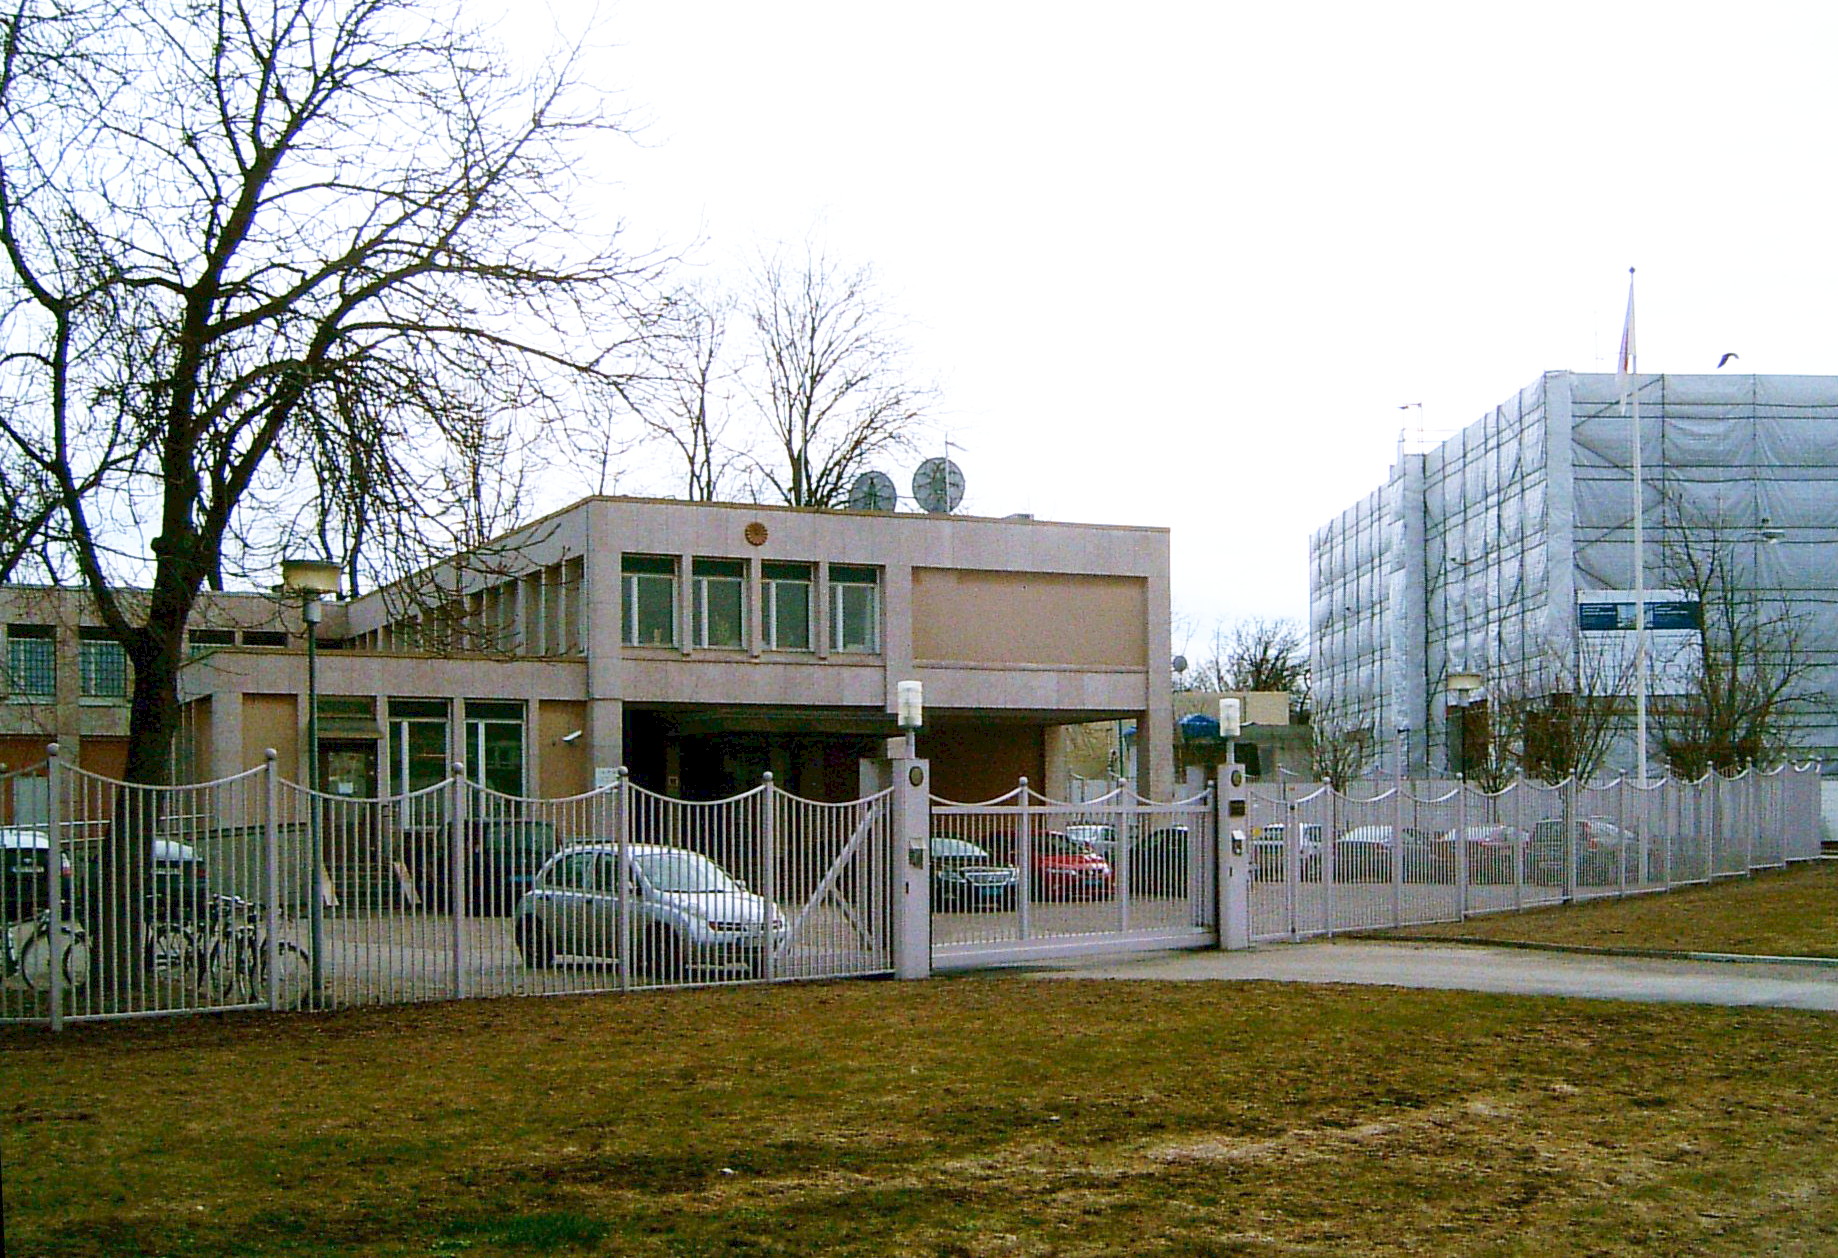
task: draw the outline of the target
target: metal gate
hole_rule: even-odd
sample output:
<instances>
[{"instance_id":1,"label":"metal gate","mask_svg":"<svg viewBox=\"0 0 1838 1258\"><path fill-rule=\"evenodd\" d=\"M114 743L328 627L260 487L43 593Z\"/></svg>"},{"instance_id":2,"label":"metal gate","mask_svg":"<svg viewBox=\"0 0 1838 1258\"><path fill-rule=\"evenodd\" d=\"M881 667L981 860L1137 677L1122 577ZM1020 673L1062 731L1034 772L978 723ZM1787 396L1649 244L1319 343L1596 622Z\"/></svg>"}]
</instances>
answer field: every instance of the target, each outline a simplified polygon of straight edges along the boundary
<instances>
[{"instance_id":1,"label":"metal gate","mask_svg":"<svg viewBox=\"0 0 1838 1258\"><path fill-rule=\"evenodd\" d=\"M1122 787L1088 803L1055 802L1031 790L1023 778L1012 793L977 804L931 799L931 952L934 969L957 969L1086 952L1217 946L1218 939L1217 874L1212 793L1173 803L1151 802Z\"/></svg>"},{"instance_id":2,"label":"metal gate","mask_svg":"<svg viewBox=\"0 0 1838 1258\"><path fill-rule=\"evenodd\" d=\"M131 786L62 764L54 753L46 764L0 778L0 821L10 925L0 950L0 1022L129 1017L210 1009L332 1007L455 998L882 975L893 972L893 792L828 804L788 795L770 781L729 800L690 803L650 793L625 779L589 794L554 801L505 796L464 780L461 765L441 784L395 797L357 798L313 792L277 777L274 762L221 782L179 787Z\"/></svg>"}]
</instances>

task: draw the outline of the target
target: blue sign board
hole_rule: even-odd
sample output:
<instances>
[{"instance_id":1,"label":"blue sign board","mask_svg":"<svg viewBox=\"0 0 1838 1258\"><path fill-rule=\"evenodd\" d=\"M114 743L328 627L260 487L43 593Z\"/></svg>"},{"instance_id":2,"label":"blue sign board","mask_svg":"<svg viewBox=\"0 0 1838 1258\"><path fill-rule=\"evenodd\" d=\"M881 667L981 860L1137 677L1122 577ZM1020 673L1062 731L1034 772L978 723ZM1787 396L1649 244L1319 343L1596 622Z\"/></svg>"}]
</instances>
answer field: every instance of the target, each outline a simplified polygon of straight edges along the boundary
<instances>
[{"instance_id":1,"label":"blue sign board","mask_svg":"<svg viewBox=\"0 0 1838 1258\"><path fill-rule=\"evenodd\" d=\"M1631 600L1626 602L1582 602L1578 604L1578 626L1583 631L1631 631L1635 629L1635 605ZM1667 600L1662 602L1649 600L1646 604L1647 628L1655 630L1695 630L1700 626L1701 605L1694 601Z\"/></svg>"}]
</instances>

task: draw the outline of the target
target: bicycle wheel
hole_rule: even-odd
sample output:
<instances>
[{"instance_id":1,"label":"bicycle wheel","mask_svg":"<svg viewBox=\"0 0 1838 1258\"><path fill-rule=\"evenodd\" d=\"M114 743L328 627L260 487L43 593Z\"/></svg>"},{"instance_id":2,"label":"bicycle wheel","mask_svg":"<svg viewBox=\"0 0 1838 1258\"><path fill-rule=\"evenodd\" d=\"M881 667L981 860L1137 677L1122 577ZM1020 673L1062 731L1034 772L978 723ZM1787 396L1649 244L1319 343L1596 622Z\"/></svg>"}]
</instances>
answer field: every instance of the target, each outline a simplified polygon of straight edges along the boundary
<instances>
[{"instance_id":1,"label":"bicycle wheel","mask_svg":"<svg viewBox=\"0 0 1838 1258\"><path fill-rule=\"evenodd\" d=\"M27 925L18 949L19 971L28 987L38 991L48 989L51 970L51 935L48 922L42 918ZM90 968L89 945L86 932L79 926L66 921L60 928L63 944L63 978L67 987L76 987L87 983Z\"/></svg>"},{"instance_id":2,"label":"bicycle wheel","mask_svg":"<svg viewBox=\"0 0 1838 1258\"><path fill-rule=\"evenodd\" d=\"M278 1002L279 1008L291 1010L303 1007L310 993L311 979L311 962L306 952L297 945L287 942L277 944L276 963ZM266 949L259 952L257 1000L266 1000L268 988L267 980L268 972Z\"/></svg>"},{"instance_id":3,"label":"bicycle wheel","mask_svg":"<svg viewBox=\"0 0 1838 1258\"><path fill-rule=\"evenodd\" d=\"M255 983L255 970L258 963L248 939L235 935L221 938L212 943L202 973L202 990L214 1003L230 1005L249 1004L265 998L265 991Z\"/></svg>"}]
</instances>

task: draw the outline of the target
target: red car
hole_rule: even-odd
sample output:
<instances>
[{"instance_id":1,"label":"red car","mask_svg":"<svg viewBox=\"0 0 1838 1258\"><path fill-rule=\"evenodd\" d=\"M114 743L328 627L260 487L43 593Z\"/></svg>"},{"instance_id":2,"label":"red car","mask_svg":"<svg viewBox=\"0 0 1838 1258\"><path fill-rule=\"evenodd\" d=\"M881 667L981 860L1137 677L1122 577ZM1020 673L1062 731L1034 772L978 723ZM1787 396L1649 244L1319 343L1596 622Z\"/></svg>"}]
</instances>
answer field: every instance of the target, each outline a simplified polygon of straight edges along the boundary
<instances>
[{"instance_id":1,"label":"red car","mask_svg":"<svg viewBox=\"0 0 1838 1258\"><path fill-rule=\"evenodd\" d=\"M1030 863L1030 882L1033 899L1069 901L1110 899L1114 894L1113 870L1109 862L1090 848L1061 832L1051 831L1033 836Z\"/></svg>"}]
</instances>

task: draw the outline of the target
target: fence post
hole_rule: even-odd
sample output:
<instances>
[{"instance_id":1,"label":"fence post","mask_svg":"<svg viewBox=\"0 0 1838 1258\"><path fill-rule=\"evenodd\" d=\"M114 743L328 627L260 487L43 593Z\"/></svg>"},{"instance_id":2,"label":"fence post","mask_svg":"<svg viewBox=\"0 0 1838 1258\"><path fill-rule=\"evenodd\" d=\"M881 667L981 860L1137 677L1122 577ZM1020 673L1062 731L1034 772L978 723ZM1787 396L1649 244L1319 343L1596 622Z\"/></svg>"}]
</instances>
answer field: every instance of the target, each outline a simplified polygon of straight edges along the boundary
<instances>
[{"instance_id":1,"label":"fence post","mask_svg":"<svg viewBox=\"0 0 1838 1258\"><path fill-rule=\"evenodd\" d=\"M1562 903L1571 903L1575 896L1580 824L1576 814L1576 778L1573 772L1564 782L1562 808L1564 820L1563 832L1564 868L1561 890Z\"/></svg>"},{"instance_id":2,"label":"fence post","mask_svg":"<svg viewBox=\"0 0 1838 1258\"><path fill-rule=\"evenodd\" d=\"M449 790L451 795L448 812L452 820L450 828L450 865L449 890L452 925L453 996L457 999L466 997L464 930L466 911L467 867L469 856L466 830L469 825L470 802L463 763L456 761L450 765Z\"/></svg>"},{"instance_id":3,"label":"fence post","mask_svg":"<svg viewBox=\"0 0 1838 1258\"><path fill-rule=\"evenodd\" d=\"M1119 929L1126 932L1130 929L1130 907L1129 892L1131 856L1130 848L1135 834L1139 833L1142 814L1142 801L1132 788L1128 794L1128 805L1123 811L1112 814L1117 823L1113 832L1115 860L1113 866L1115 885L1114 894L1118 904L1119 916Z\"/></svg>"},{"instance_id":4,"label":"fence post","mask_svg":"<svg viewBox=\"0 0 1838 1258\"><path fill-rule=\"evenodd\" d=\"M1457 908L1458 920L1465 922L1469 914L1468 811L1468 789L1464 776L1457 778L1457 823L1453 857L1457 897Z\"/></svg>"},{"instance_id":5,"label":"fence post","mask_svg":"<svg viewBox=\"0 0 1838 1258\"><path fill-rule=\"evenodd\" d=\"M1027 777L1019 778L1019 808L1016 856L1017 873L1018 933L1020 940L1025 941L1031 938L1031 906L1033 881L1031 854L1032 837L1031 828L1031 802Z\"/></svg>"},{"instance_id":6,"label":"fence post","mask_svg":"<svg viewBox=\"0 0 1838 1258\"><path fill-rule=\"evenodd\" d=\"M1328 786L1330 822L1327 833L1323 836L1321 856L1321 880L1324 935L1330 939L1335 934L1337 863L1336 857L1342 822L1342 799L1338 786L1331 777L1324 777Z\"/></svg>"},{"instance_id":7,"label":"fence post","mask_svg":"<svg viewBox=\"0 0 1838 1258\"><path fill-rule=\"evenodd\" d=\"M1404 924L1402 910L1404 864L1403 855L1405 778L1400 776L1394 783L1395 790L1391 842L1388 846L1391 858L1389 872L1392 927L1400 927Z\"/></svg>"},{"instance_id":8,"label":"fence post","mask_svg":"<svg viewBox=\"0 0 1838 1258\"><path fill-rule=\"evenodd\" d=\"M624 993L631 988L634 937L630 898L633 879L630 848L629 802L627 796L628 781L625 766L617 768L612 788L613 832L618 849L618 891L616 903L617 957L617 977L619 989Z\"/></svg>"},{"instance_id":9,"label":"fence post","mask_svg":"<svg viewBox=\"0 0 1838 1258\"><path fill-rule=\"evenodd\" d=\"M761 924L760 977L770 983L775 976L773 920L776 910L776 866L777 848L775 785L773 774L769 771L763 774L763 789L762 794L760 895L765 902Z\"/></svg>"},{"instance_id":10,"label":"fence post","mask_svg":"<svg viewBox=\"0 0 1838 1258\"><path fill-rule=\"evenodd\" d=\"M64 974L66 947L63 928L62 880L63 846L61 835L61 765L59 744L53 742L47 745L47 838L48 907L51 935L48 942L50 958L49 995L49 1018L52 1032L62 1032L64 1018Z\"/></svg>"},{"instance_id":11,"label":"fence post","mask_svg":"<svg viewBox=\"0 0 1838 1258\"><path fill-rule=\"evenodd\" d=\"M1219 838L1216 872L1217 901L1219 905L1218 945L1223 949L1245 949L1250 945L1249 898L1251 847L1246 831L1248 824L1245 775L1242 767L1228 760L1218 775L1216 828Z\"/></svg>"},{"instance_id":12,"label":"fence post","mask_svg":"<svg viewBox=\"0 0 1838 1258\"><path fill-rule=\"evenodd\" d=\"M1742 821L1743 871L1746 875L1752 873L1754 865L1754 836L1758 813L1756 802L1756 786L1758 775L1754 765L1749 765L1742 777L1743 788L1741 796Z\"/></svg>"},{"instance_id":13,"label":"fence post","mask_svg":"<svg viewBox=\"0 0 1838 1258\"><path fill-rule=\"evenodd\" d=\"M929 760L902 757L892 760L896 859L893 960L896 978L904 980L930 978L931 965Z\"/></svg>"},{"instance_id":14,"label":"fence post","mask_svg":"<svg viewBox=\"0 0 1838 1258\"><path fill-rule=\"evenodd\" d=\"M267 983L265 996L270 1012L279 1010L279 866L278 819L279 785L276 749L264 749L264 782L265 788L263 838L264 848L264 922ZM320 993L316 988L312 994L315 1007L319 1004Z\"/></svg>"}]
</instances>

